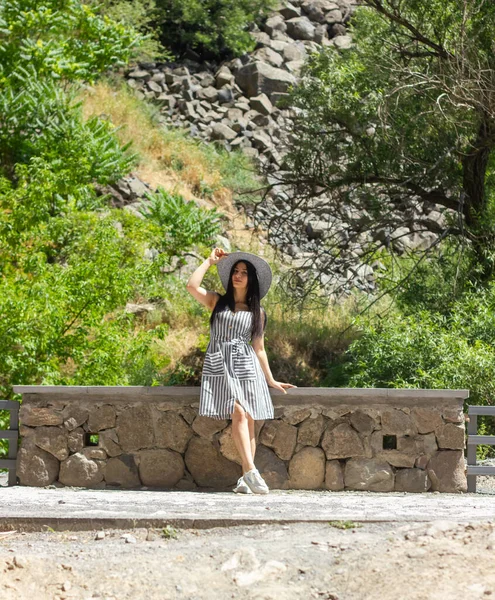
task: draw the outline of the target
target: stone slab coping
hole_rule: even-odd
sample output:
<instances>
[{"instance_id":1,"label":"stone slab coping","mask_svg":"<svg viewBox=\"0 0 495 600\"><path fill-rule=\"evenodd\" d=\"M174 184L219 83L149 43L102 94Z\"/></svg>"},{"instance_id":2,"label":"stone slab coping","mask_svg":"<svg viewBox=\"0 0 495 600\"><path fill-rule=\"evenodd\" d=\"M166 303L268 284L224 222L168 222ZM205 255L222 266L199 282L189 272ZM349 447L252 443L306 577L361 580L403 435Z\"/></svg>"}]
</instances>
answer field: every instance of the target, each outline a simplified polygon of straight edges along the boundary
<instances>
[{"instance_id":1,"label":"stone slab coping","mask_svg":"<svg viewBox=\"0 0 495 600\"><path fill-rule=\"evenodd\" d=\"M426 389L352 388L300 387L287 390L287 394L275 389L269 389L275 406L294 405L313 405L318 404L331 405L343 402L350 404L374 403L385 404L424 404L431 405L438 401L457 404L469 397L469 390ZM55 396L76 396L85 400L101 400L106 397L113 400L131 401L154 400L166 400L179 401L183 399L199 400L200 386L69 386L17 385L13 387L15 393L36 396L46 395Z\"/></svg>"}]
</instances>

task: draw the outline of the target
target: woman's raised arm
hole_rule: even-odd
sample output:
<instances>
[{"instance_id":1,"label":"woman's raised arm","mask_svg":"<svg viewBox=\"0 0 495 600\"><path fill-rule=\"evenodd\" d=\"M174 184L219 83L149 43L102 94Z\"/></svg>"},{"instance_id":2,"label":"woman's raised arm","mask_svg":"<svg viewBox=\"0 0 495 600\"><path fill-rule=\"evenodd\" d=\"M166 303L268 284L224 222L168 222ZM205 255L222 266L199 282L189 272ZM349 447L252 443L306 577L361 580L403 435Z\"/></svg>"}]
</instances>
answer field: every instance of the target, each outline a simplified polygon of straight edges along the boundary
<instances>
[{"instance_id":1,"label":"woman's raised arm","mask_svg":"<svg viewBox=\"0 0 495 600\"><path fill-rule=\"evenodd\" d=\"M201 286L202 281L210 266L217 263L223 258L227 256L224 250L220 248L215 248L210 255L194 272L190 277L186 287L187 291L202 304L212 311L214 308L219 297L217 292L208 291Z\"/></svg>"}]
</instances>

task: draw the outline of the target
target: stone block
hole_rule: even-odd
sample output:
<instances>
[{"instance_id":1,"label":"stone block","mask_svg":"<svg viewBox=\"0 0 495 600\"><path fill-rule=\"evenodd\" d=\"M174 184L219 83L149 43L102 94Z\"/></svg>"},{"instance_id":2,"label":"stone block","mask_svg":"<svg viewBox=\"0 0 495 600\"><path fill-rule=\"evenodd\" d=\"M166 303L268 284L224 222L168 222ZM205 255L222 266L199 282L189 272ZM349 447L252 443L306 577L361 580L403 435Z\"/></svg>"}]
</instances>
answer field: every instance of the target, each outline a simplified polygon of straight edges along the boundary
<instances>
[{"instance_id":1,"label":"stone block","mask_svg":"<svg viewBox=\"0 0 495 600\"><path fill-rule=\"evenodd\" d=\"M218 440L220 445L220 450L223 456L229 460L238 464L242 466L242 460L232 437L232 425L230 425L222 431L220 435Z\"/></svg>"},{"instance_id":2,"label":"stone block","mask_svg":"<svg viewBox=\"0 0 495 600\"><path fill-rule=\"evenodd\" d=\"M20 422L24 425L33 427L44 426L54 426L61 425L64 420L62 412L53 408L37 407L23 403L20 408L19 415Z\"/></svg>"},{"instance_id":3,"label":"stone block","mask_svg":"<svg viewBox=\"0 0 495 600\"><path fill-rule=\"evenodd\" d=\"M235 484L242 473L241 467L225 458L218 449L218 445L206 439L198 437L193 437L190 441L185 454L185 463L188 469L198 486L206 487L223 488L231 486Z\"/></svg>"},{"instance_id":4,"label":"stone block","mask_svg":"<svg viewBox=\"0 0 495 600\"><path fill-rule=\"evenodd\" d=\"M399 409L385 410L381 416L382 433L385 435L412 435L417 433L417 429L410 415Z\"/></svg>"},{"instance_id":5,"label":"stone block","mask_svg":"<svg viewBox=\"0 0 495 600\"><path fill-rule=\"evenodd\" d=\"M160 448L167 448L183 454L187 447L189 441L194 434L193 430L177 412L171 410L160 414L155 423L155 433L156 445Z\"/></svg>"},{"instance_id":6,"label":"stone block","mask_svg":"<svg viewBox=\"0 0 495 600\"><path fill-rule=\"evenodd\" d=\"M283 420L287 423L291 425L296 425L302 422L311 416L311 409L307 408L301 409L295 408L297 409L291 409L287 408L284 413Z\"/></svg>"},{"instance_id":7,"label":"stone block","mask_svg":"<svg viewBox=\"0 0 495 600\"><path fill-rule=\"evenodd\" d=\"M287 28L287 32L290 37L297 40L313 40L315 36L315 27L307 17L295 17L286 21Z\"/></svg>"},{"instance_id":8,"label":"stone block","mask_svg":"<svg viewBox=\"0 0 495 600\"><path fill-rule=\"evenodd\" d=\"M88 426L90 432L95 433L102 430L114 428L116 424L116 412L113 406L108 404L100 406L94 408L89 415Z\"/></svg>"},{"instance_id":9,"label":"stone block","mask_svg":"<svg viewBox=\"0 0 495 600\"><path fill-rule=\"evenodd\" d=\"M419 433L424 434L435 431L443 422L441 412L437 409L421 407L414 407L411 411L411 417Z\"/></svg>"},{"instance_id":10,"label":"stone block","mask_svg":"<svg viewBox=\"0 0 495 600\"><path fill-rule=\"evenodd\" d=\"M214 419L210 417L202 416L197 416L192 425L192 429L200 436L206 439L211 440L215 434L223 430L227 425L229 421L222 419Z\"/></svg>"},{"instance_id":11,"label":"stone block","mask_svg":"<svg viewBox=\"0 0 495 600\"><path fill-rule=\"evenodd\" d=\"M104 473L104 478L107 483L111 485L117 485L127 489L141 486L141 481L139 477L138 469L133 455L125 454L108 460L105 466Z\"/></svg>"},{"instance_id":12,"label":"stone block","mask_svg":"<svg viewBox=\"0 0 495 600\"><path fill-rule=\"evenodd\" d=\"M63 429L59 427L42 426L37 428L36 428L32 439L37 446L53 455L59 460L63 460L67 458L69 454L67 435L67 432Z\"/></svg>"},{"instance_id":13,"label":"stone block","mask_svg":"<svg viewBox=\"0 0 495 600\"><path fill-rule=\"evenodd\" d=\"M360 433L364 435L370 435L376 427L377 425L376 421L372 417L361 410L358 410L351 413L350 418L350 422L353 428Z\"/></svg>"},{"instance_id":14,"label":"stone block","mask_svg":"<svg viewBox=\"0 0 495 600\"><path fill-rule=\"evenodd\" d=\"M315 418L309 418L299 425L298 430L297 443L306 446L311 446L315 447L319 445L321 437L325 427L325 418L321 415L319 415Z\"/></svg>"},{"instance_id":15,"label":"stone block","mask_svg":"<svg viewBox=\"0 0 495 600\"><path fill-rule=\"evenodd\" d=\"M292 457L297 441L297 428L283 421L271 420L266 422L260 434L260 443L274 450L278 457L284 460L288 460Z\"/></svg>"},{"instance_id":16,"label":"stone block","mask_svg":"<svg viewBox=\"0 0 495 600\"><path fill-rule=\"evenodd\" d=\"M269 96L274 92L283 93L287 93L290 87L296 83L295 77L286 71L269 65L259 61L244 65L236 74L236 82L247 97L252 97L264 93Z\"/></svg>"},{"instance_id":17,"label":"stone block","mask_svg":"<svg viewBox=\"0 0 495 600\"><path fill-rule=\"evenodd\" d=\"M80 487L93 487L103 481L103 462L89 459L81 453L77 453L70 456L60 464L59 481L67 486Z\"/></svg>"},{"instance_id":18,"label":"stone block","mask_svg":"<svg viewBox=\"0 0 495 600\"><path fill-rule=\"evenodd\" d=\"M84 430L80 427L68 432L67 440L67 444L70 452L75 453L79 452L83 449L84 445L85 434Z\"/></svg>"},{"instance_id":19,"label":"stone block","mask_svg":"<svg viewBox=\"0 0 495 600\"><path fill-rule=\"evenodd\" d=\"M87 421L89 413L87 409L80 407L76 405L69 405L64 408L63 412L64 426L68 431L72 431L82 425Z\"/></svg>"},{"instance_id":20,"label":"stone block","mask_svg":"<svg viewBox=\"0 0 495 600\"><path fill-rule=\"evenodd\" d=\"M117 433L115 429L105 430L99 433L99 447L105 450L109 457L115 457L122 454L122 449L119 443L119 439Z\"/></svg>"},{"instance_id":21,"label":"stone block","mask_svg":"<svg viewBox=\"0 0 495 600\"><path fill-rule=\"evenodd\" d=\"M85 447L80 452L87 458L99 460L105 461L108 457L108 456L105 450L99 447L95 446L91 446Z\"/></svg>"},{"instance_id":22,"label":"stone block","mask_svg":"<svg viewBox=\"0 0 495 600\"><path fill-rule=\"evenodd\" d=\"M291 489L318 489L322 487L325 479L325 455L321 448L307 446L294 455L290 461L289 466L289 478L288 487Z\"/></svg>"},{"instance_id":23,"label":"stone block","mask_svg":"<svg viewBox=\"0 0 495 600\"><path fill-rule=\"evenodd\" d=\"M154 446L153 423L151 413L149 406L138 406L128 406L118 415L116 429L121 448L126 453Z\"/></svg>"},{"instance_id":24,"label":"stone block","mask_svg":"<svg viewBox=\"0 0 495 600\"><path fill-rule=\"evenodd\" d=\"M347 423L342 423L332 428L327 428L324 434L321 442L321 446L325 452L327 460L343 458L357 457L364 456L365 451L362 439L356 431Z\"/></svg>"},{"instance_id":25,"label":"stone block","mask_svg":"<svg viewBox=\"0 0 495 600\"><path fill-rule=\"evenodd\" d=\"M325 488L332 491L340 491L344 489L344 476L342 466L338 460L332 460L326 462L325 475Z\"/></svg>"},{"instance_id":26,"label":"stone block","mask_svg":"<svg viewBox=\"0 0 495 600\"><path fill-rule=\"evenodd\" d=\"M424 470L417 468L406 468L397 470L395 477L395 491L418 493L427 492L431 486L431 482L428 475Z\"/></svg>"},{"instance_id":27,"label":"stone block","mask_svg":"<svg viewBox=\"0 0 495 600\"><path fill-rule=\"evenodd\" d=\"M445 423L436 429L435 433L439 449L450 449L455 450L460 449L464 449L465 443L465 426L454 423Z\"/></svg>"},{"instance_id":28,"label":"stone block","mask_svg":"<svg viewBox=\"0 0 495 600\"><path fill-rule=\"evenodd\" d=\"M394 491L394 473L391 466L386 462L375 459L357 459L350 459L346 464L344 474L345 488L353 490L364 490L380 492Z\"/></svg>"},{"instance_id":29,"label":"stone block","mask_svg":"<svg viewBox=\"0 0 495 600\"><path fill-rule=\"evenodd\" d=\"M263 445L259 445L256 450L255 459L255 464L262 476L265 480L270 489L286 489L287 487L288 474L285 462L278 457L271 449Z\"/></svg>"},{"instance_id":30,"label":"stone block","mask_svg":"<svg viewBox=\"0 0 495 600\"><path fill-rule=\"evenodd\" d=\"M181 480L184 474L184 460L180 454L171 450L165 449L153 449L151 450L142 450L139 454L139 474L143 485L151 487L173 487Z\"/></svg>"},{"instance_id":31,"label":"stone block","mask_svg":"<svg viewBox=\"0 0 495 600\"><path fill-rule=\"evenodd\" d=\"M59 461L51 454L31 444L24 446L24 442L22 447L19 449L16 466L16 473L21 485L33 486L40 487L49 485L56 481L58 477L60 465Z\"/></svg>"},{"instance_id":32,"label":"stone block","mask_svg":"<svg viewBox=\"0 0 495 600\"><path fill-rule=\"evenodd\" d=\"M270 100L266 94L261 94L258 96L252 97L250 100L250 105L251 109L256 111L264 115L270 115L273 111L273 106Z\"/></svg>"},{"instance_id":33,"label":"stone block","mask_svg":"<svg viewBox=\"0 0 495 600\"><path fill-rule=\"evenodd\" d=\"M467 492L467 483L465 471L465 464L464 455L462 450L438 450L432 457L428 463L427 468L427 472L432 483L431 488L434 491L452 493Z\"/></svg>"},{"instance_id":34,"label":"stone block","mask_svg":"<svg viewBox=\"0 0 495 600\"><path fill-rule=\"evenodd\" d=\"M456 423L465 423L465 418L462 407L456 408L451 408L447 407L443 409L442 415L445 422L449 422Z\"/></svg>"}]
</instances>

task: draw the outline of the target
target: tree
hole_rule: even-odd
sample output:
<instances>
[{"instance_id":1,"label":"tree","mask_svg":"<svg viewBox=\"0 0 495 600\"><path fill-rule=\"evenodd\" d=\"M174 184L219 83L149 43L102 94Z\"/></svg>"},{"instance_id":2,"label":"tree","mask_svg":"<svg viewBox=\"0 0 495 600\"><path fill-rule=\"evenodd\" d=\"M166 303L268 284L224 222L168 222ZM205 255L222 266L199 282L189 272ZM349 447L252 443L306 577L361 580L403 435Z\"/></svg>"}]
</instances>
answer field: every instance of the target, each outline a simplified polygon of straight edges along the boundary
<instances>
[{"instance_id":1,"label":"tree","mask_svg":"<svg viewBox=\"0 0 495 600\"><path fill-rule=\"evenodd\" d=\"M354 244L361 247L359 261L371 263L383 249L412 233L432 233L427 244L417 256L419 260L448 237L459 241L459 247L469 253L477 281L487 281L494 273L495 245L494 215L495 203L495 59L493 36L495 29L495 4L484 0L365 0L351 22L352 46L344 50L329 48L311 56L300 84L293 92L295 116L284 172L279 183L292 188L289 213L307 211L323 197L327 212L341 223L317 249L343 271ZM445 213L441 218L425 218L424 207Z\"/></svg>"}]
</instances>

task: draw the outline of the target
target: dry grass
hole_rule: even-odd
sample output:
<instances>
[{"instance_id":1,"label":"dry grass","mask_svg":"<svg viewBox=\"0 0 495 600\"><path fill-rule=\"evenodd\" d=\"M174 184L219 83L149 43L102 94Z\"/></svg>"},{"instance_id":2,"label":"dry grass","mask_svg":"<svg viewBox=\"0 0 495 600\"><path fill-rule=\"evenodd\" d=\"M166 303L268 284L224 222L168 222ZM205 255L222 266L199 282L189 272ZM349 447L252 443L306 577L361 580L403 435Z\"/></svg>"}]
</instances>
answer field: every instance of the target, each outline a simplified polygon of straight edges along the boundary
<instances>
[{"instance_id":1,"label":"dry grass","mask_svg":"<svg viewBox=\"0 0 495 600\"><path fill-rule=\"evenodd\" d=\"M154 187L161 186L169 190L177 191L187 199L201 200L201 191L205 189L212 190L212 197L214 204L217 197L225 206L225 200L232 200L232 192L222 185L222 175L218 170L212 169L211 164L204 152L193 140L189 140L177 132L165 130L154 122L152 109L136 97L123 85L118 89L105 82L100 82L84 91L82 98L83 117L86 119L92 116L104 116L118 128L117 135L122 144L132 142L132 150L138 154L138 163L135 170L136 175Z\"/></svg>"}]
</instances>

